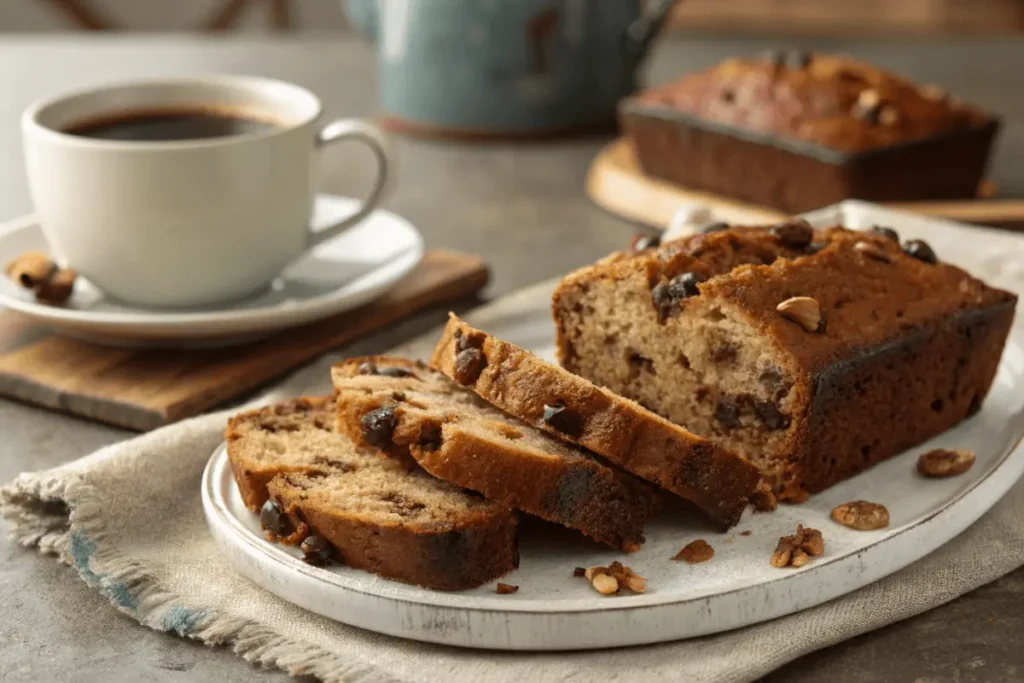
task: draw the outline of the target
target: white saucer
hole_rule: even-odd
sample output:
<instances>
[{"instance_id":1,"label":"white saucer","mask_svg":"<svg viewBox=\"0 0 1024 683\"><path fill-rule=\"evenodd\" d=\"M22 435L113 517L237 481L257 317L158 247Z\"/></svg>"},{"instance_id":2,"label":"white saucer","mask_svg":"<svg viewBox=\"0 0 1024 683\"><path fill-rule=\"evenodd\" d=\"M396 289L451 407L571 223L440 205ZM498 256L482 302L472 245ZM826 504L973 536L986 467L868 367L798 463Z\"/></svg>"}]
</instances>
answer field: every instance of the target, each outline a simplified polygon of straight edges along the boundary
<instances>
[{"instance_id":1,"label":"white saucer","mask_svg":"<svg viewBox=\"0 0 1024 683\"><path fill-rule=\"evenodd\" d=\"M221 345L238 343L279 330L311 322L355 308L383 294L422 260L425 251L421 234L406 219L380 209L342 235L323 244L285 270L262 294L219 306L179 310L142 309L110 299L83 278L76 282L74 297L63 307L38 304L31 294L5 278L0 278L0 305L23 314L64 334L103 344L123 346L178 346ZM0 228L0 265L6 264L22 252L49 249L34 216L26 216ZM357 200L320 194L316 200L313 223L320 227L356 210Z\"/></svg>"}]
</instances>

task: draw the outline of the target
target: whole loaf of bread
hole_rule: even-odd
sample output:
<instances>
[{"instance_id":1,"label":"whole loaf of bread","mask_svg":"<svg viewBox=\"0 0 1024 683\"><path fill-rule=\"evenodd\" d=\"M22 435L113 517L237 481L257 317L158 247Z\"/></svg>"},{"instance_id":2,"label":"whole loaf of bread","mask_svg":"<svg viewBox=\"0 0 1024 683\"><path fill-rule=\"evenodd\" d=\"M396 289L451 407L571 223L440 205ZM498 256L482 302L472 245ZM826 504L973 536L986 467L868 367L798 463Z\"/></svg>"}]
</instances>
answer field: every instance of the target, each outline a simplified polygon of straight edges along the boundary
<instances>
[{"instance_id":1,"label":"whole loaf of bread","mask_svg":"<svg viewBox=\"0 0 1024 683\"><path fill-rule=\"evenodd\" d=\"M941 262L926 243L914 239L901 245L898 234L885 227L862 233L839 227L816 231L802 220L769 227L712 226L714 230L634 253L619 253L564 278L553 299L559 359L567 369L634 400L666 418L745 456L759 468L768 484L784 499L800 500L939 433L979 410L992 382L1012 322L1017 296L988 286L958 268Z\"/></svg>"},{"instance_id":2,"label":"whole loaf of bread","mask_svg":"<svg viewBox=\"0 0 1024 683\"><path fill-rule=\"evenodd\" d=\"M919 85L892 73L844 56L791 50L770 52L756 57L729 59L709 69L692 73L629 98L621 104L620 117L645 173L694 189L710 191L795 213L813 209L850 197L882 201L966 198L976 195L998 127L996 118L932 85Z\"/></svg>"}]
</instances>

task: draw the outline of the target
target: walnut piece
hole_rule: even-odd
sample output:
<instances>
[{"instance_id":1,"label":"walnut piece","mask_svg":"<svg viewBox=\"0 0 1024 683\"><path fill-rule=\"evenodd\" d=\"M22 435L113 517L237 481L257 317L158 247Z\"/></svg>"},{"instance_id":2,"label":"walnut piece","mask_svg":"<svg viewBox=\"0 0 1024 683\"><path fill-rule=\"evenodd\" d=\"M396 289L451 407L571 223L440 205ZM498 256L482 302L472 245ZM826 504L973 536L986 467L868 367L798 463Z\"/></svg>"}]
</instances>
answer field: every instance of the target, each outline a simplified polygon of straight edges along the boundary
<instances>
[{"instance_id":1,"label":"walnut piece","mask_svg":"<svg viewBox=\"0 0 1024 683\"><path fill-rule=\"evenodd\" d=\"M644 593L646 589L646 580L628 567L623 566L620 562L616 561L607 567L599 566L587 568L583 574L593 587L597 591L603 595L614 595L624 588L636 593Z\"/></svg>"},{"instance_id":2,"label":"walnut piece","mask_svg":"<svg viewBox=\"0 0 1024 683\"><path fill-rule=\"evenodd\" d=\"M968 471L973 465L976 459L975 454L971 451L963 449L935 449L920 456L917 463L917 469L919 473L925 476L934 478L955 476Z\"/></svg>"},{"instance_id":3,"label":"walnut piece","mask_svg":"<svg viewBox=\"0 0 1024 683\"><path fill-rule=\"evenodd\" d=\"M806 528L799 524L795 535L780 537L775 551L770 558L771 565L778 568L802 566L808 562L810 557L819 556L824 553L824 540L820 531L812 528Z\"/></svg>"},{"instance_id":4,"label":"walnut piece","mask_svg":"<svg viewBox=\"0 0 1024 683\"><path fill-rule=\"evenodd\" d=\"M884 250L872 242L862 241L856 243L853 248L860 253L874 260L886 263L890 263L892 259L890 255Z\"/></svg>"},{"instance_id":5,"label":"walnut piece","mask_svg":"<svg viewBox=\"0 0 1024 683\"><path fill-rule=\"evenodd\" d=\"M675 560L682 560L691 564L705 562L713 558L715 552L712 546L702 539L697 539L683 547L673 558Z\"/></svg>"},{"instance_id":6,"label":"walnut piece","mask_svg":"<svg viewBox=\"0 0 1024 683\"><path fill-rule=\"evenodd\" d=\"M780 537L779 541L775 550L770 559L770 563L773 567L780 568L787 567L790 563L793 548L790 537Z\"/></svg>"},{"instance_id":7,"label":"walnut piece","mask_svg":"<svg viewBox=\"0 0 1024 683\"><path fill-rule=\"evenodd\" d=\"M603 595L609 595L618 593L619 589L619 583L615 578L607 574L602 573L594 576L591 581L593 588Z\"/></svg>"},{"instance_id":8,"label":"walnut piece","mask_svg":"<svg viewBox=\"0 0 1024 683\"><path fill-rule=\"evenodd\" d=\"M820 305L815 299L810 297L798 296L786 300L777 305L776 309L783 317L796 323L808 332L824 332L824 322L821 316Z\"/></svg>"},{"instance_id":9,"label":"walnut piece","mask_svg":"<svg viewBox=\"0 0 1024 683\"><path fill-rule=\"evenodd\" d=\"M881 504L859 500L836 506L831 512L832 519L838 523L853 529L865 531L886 528L889 524L889 513L886 507Z\"/></svg>"}]
</instances>

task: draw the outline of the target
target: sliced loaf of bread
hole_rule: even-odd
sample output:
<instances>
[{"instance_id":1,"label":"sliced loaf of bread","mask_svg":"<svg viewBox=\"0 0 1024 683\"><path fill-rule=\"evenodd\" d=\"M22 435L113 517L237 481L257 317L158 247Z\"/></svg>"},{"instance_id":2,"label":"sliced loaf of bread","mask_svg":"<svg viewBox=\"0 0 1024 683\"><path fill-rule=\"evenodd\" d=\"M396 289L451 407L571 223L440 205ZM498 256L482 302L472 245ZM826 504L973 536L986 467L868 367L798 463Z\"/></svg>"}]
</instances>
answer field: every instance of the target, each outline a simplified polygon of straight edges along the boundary
<instances>
[{"instance_id":1,"label":"sliced loaf of bread","mask_svg":"<svg viewBox=\"0 0 1024 683\"><path fill-rule=\"evenodd\" d=\"M479 495L433 477L414 464L389 457L377 449L358 445L334 429L336 409L335 398L317 397L294 400L232 417L227 430L227 450L236 482L248 507L256 511L265 505L276 535L297 542L316 534L333 546L333 556L345 564L407 583L443 590L459 590L478 586L511 571L518 563L515 514L508 506L483 499Z\"/></svg>"},{"instance_id":2,"label":"sliced loaf of bread","mask_svg":"<svg viewBox=\"0 0 1024 683\"><path fill-rule=\"evenodd\" d=\"M656 506L656 496L648 485L572 445L566 444L506 415L427 366L398 358L374 357L348 360L331 370L338 393L338 430L361 442L382 448L397 456L410 455L429 473L522 511L577 530L594 539L625 551L635 551L643 541L643 525Z\"/></svg>"},{"instance_id":3,"label":"sliced loaf of bread","mask_svg":"<svg viewBox=\"0 0 1024 683\"><path fill-rule=\"evenodd\" d=\"M715 521L726 527L736 524L760 480L759 472L752 464L723 447L714 444L661 417L638 404L544 360L519 347L474 328L452 315L435 349L431 364L457 383L468 388L493 405L528 424L586 448L697 505Z\"/></svg>"}]
</instances>

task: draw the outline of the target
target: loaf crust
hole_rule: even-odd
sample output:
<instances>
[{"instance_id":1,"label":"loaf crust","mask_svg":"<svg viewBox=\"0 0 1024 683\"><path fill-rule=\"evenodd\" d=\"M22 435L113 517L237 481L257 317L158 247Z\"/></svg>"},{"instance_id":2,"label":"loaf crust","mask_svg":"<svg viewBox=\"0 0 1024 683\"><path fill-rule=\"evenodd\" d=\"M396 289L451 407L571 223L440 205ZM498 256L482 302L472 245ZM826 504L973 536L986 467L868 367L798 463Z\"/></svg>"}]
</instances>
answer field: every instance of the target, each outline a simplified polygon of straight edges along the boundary
<instances>
[{"instance_id":1,"label":"loaf crust","mask_svg":"<svg viewBox=\"0 0 1024 683\"><path fill-rule=\"evenodd\" d=\"M993 380L1014 313L1016 295L989 287L956 267L911 257L892 236L834 228L816 231L805 246L789 244L764 226L695 235L635 254L620 253L567 276L555 292L553 303L559 357L566 368L641 402L662 415L747 456L782 499L799 500L940 433L978 410ZM781 302L798 296L815 298L822 314L822 331L810 332L776 310ZM687 272L700 279L696 294L673 301L659 312L651 291ZM645 359L641 373L622 370L632 357ZM617 365L603 362L595 349L622 359Z\"/></svg>"},{"instance_id":2,"label":"loaf crust","mask_svg":"<svg viewBox=\"0 0 1024 683\"><path fill-rule=\"evenodd\" d=\"M881 201L975 196L998 126L998 120L930 86L920 87L896 75L844 56L795 52L772 53L755 58L735 58L624 100L619 112L623 127L633 141L645 173L693 188L714 191L795 213L820 207L850 196Z\"/></svg>"},{"instance_id":3,"label":"loaf crust","mask_svg":"<svg viewBox=\"0 0 1024 683\"><path fill-rule=\"evenodd\" d=\"M757 468L738 456L697 436L653 413L633 401L617 395L516 346L478 330L452 315L433 353L431 364L458 382L458 360L461 347L470 339L480 350L487 366L466 385L484 399L524 422L605 457L632 472L694 503L717 523L727 527L738 521L759 481ZM554 406L561 406L561 412L544 419Z\"/></svg>"},{"instance_id":4,"label":"loaf crust","mask_svg":"<svg viewBox=\"0 0 1024 683\"><path fill-rule=\"evenodd\" d=\"M384 357L354 358L332 368L332 376L339 395L338 430L365 442L364 417L381 409L393 409L388 451L399 458L410 454L427 472L519 510L577 530L598 541L626 551L635 551L643 541L643 525L657 506L651 488L627 474L602 463L576 447L565 444L498 411L431 368L402 359ZM401 377L363 373L367 367L407 369L411 376Z\"/></svg>"},{"instance_id":5,"label":"loaf crust","mask_svg":"<svg viewBox=\"0 0 1024 683\"><path fill-rule=\"evenodd\" d=\"M233 417L228 426L228 454L238 487L250 509L257 510L270 498L291 518L294 529L305 523L309 531L325 538L334 548L336 560L395 580L441 590L471 589L503 575L518 566L515 513L506 506L490 502L373 449L356 446L350 439L333 431L337 407L333 396L296 399Z\"/></svg>"}]
</instances>

